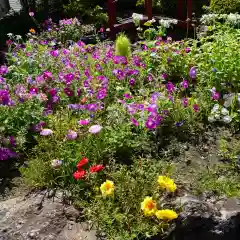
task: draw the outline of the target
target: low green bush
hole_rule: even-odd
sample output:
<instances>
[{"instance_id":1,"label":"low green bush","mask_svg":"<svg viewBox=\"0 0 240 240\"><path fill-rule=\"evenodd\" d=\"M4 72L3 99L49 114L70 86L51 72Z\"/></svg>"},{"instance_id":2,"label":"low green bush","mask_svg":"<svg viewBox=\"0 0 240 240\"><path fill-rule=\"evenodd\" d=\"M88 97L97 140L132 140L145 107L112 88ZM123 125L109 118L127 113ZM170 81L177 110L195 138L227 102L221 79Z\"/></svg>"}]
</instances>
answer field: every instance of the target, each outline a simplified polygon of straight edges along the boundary
<instances>
[{"instance_id":1,"label":"low green bush","mask_svg":"<svg viewBox=\"0 0 240 240\"><path fill-rule=\"evenodd\" d=\"M240 0L211 0L210 5L211 10L214 12L219 13L233 13L240 12Z\"/></svg>"}]
</instances>

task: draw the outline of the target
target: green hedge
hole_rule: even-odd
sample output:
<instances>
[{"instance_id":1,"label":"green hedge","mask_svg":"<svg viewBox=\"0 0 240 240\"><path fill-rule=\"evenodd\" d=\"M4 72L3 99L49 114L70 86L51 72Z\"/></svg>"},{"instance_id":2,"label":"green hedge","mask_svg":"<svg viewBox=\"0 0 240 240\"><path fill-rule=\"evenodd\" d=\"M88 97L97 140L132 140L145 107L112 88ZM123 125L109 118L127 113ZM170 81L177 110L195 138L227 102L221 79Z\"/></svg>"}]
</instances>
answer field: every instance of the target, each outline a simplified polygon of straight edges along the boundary
<instances>
[{"instance_id":1,"label":"green hedge","mask_svg":"<svg viewBox=\"0 0 240 240\"><path fill-rule=\"evenodd\" d=\"M240 0L211 0L210 5L210 7L213 12L220 13L233 13L240 12Z\"/></svg>"}]
</instances>

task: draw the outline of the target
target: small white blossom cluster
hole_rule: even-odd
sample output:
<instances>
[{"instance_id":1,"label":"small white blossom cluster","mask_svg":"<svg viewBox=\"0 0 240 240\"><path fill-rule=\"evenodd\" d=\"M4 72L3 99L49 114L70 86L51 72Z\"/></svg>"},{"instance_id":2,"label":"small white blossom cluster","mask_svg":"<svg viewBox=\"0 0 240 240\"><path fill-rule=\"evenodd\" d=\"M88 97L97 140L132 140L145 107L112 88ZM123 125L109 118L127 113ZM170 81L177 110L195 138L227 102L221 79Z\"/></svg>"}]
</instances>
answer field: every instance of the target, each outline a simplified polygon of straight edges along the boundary
<instances>
[{"instance_id":1,"label":"small white blossom cluster","mask_svg":"<svg viewBox=\"0 0 240 240\"><path fill-rule=\"evenodd\" d=\"M225 108L219 105L220 104L215 104L208 119L209 122L215 122L220 121L225 123L228 124L232 122L232 118L229 114L229 111Z\"/></svg>"},{"instance_id":2,"label":"small white blossom cluster","mask_svg":"<svg viewBox=\"0 0 240 240\"><path fill-rule=\"evenodd\" d=\"M172 25L176 25L178 22L178 20L174 19L168 19L170 20L162 19L160 21L159 19L159 24L164 27L166 28L170 28Z\"/></svg>"},{"instance_id":3,"label":"small white blossom cluster","mask_svg":"<svg viewBox=\"0 0 240 240\"><path fill-rule=\"evenodd\" d=\"M208 25L212 25L220 20L224 20L225 22L229 24L234 25L240 24L240 14L234 13L236 14L231 13L229 14L208 14L202 15L201 19L200 20L202 24Z\"/></svg>"},{"instance_id":4,"label":"small white blossom cluster","mask_svg":"<svg viewBox=\"0 0 240 240\"><path fill-rule=\"evenodd\" d=\"M144 19L144 16L141 14L133 13L132 15L133 21L135 25L136 26L140 25L140 21Z\"/></svg>"}]
</instances>

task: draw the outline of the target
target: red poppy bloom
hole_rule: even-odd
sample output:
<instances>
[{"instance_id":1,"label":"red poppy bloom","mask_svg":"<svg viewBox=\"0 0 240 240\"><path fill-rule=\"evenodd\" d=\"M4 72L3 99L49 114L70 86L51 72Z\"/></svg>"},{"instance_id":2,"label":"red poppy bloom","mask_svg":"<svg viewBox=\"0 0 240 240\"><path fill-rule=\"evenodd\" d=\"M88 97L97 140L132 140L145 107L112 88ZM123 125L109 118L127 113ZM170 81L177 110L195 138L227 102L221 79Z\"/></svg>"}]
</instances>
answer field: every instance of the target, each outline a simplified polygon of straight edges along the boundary
<instances>
[{"instance_id":1,"label":"red poppy bloom","mask_svg":"<svg viewBox=\"0 0 240 240\"><path fill-rule=\"evenodd\" d=\"M90 168L90 172L93 173L101 171L105 168L104 167L103 165L95 165Z\"/></svg>"},{"instance_id":2,"label":"red poppy bloom","mask_svg":"<svg viewBox=\"0 0 240 240\"><path fill-rule=\"evenodd\" d=\"M73 173L73 177L77 180L82 179L85 177L86 173L86 171L82 169L78 169L77 171Z\"/></svg>"},{"instance_id":3,"label":"red poppy bloom","mask_svg":"<svg viewBox=\"0 0 240 240\"><path fill-rule=\"evenodd\" d=\"M80 169L85 165L87 164L89 160L85 157L83 157L81 161L78 162L77 167L79 169Z\"/></svg>"}]
</instances>

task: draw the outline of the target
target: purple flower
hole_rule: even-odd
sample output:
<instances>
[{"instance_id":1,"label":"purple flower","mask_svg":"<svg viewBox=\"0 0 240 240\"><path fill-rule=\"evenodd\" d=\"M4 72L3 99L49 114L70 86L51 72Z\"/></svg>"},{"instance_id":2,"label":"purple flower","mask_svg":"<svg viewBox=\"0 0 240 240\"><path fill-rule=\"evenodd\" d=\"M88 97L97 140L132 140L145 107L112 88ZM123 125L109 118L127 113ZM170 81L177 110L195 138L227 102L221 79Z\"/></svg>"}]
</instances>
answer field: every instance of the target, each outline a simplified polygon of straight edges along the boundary
<instances>
[{"instance_id":1,"label":"purple flower","mask_svg":"<svg viewBox=\"0 0 240 240\"><path fill-rule=\"evenodd\" d=\"M158 92L156 92L152 94L150 98L150 102L152 103L156 103L157 99L159 98L161 94Z\"/></svg>"},{"instance_id":2,"label":"purple flower","mask_svg":"<svg viewBox=\"0 0 240 240\"><path fill-rule=\"evenodd\" d=\"M37 95L38 93L38 88L32 87L29 89L29 93L32 95Z\"/></svg>"},{"instance_id":3,"label":"purple flower","mask_svg":"<svg viewBox=\"0 0 240 240\"><path fill-rule=\"evenodd\" d=\"M176 123L175 125L178 127L182 126L184 124L184 120L181 121Z\"/></svg>"},{"instance_id":4,"label":"purple flower","mask_svg":"<svg viewBox=\"0 0 240 240\"><path fill-rule=\"evenodd\" d=\"M73 96L73 92L70 88L66 87L65 89L64 87L64 92L68 97L72 97Z\"/></svg>"},{"instance_id":5,"label":"purple flower","mask_svg":"<svg viewBox=\"0 0 240 240\"><path fill-rule=\"evenodd\" d=\"M197 71L196 67L192 67L189 72L189 76L193 79L195 79L197 75Z\"/></svg>"},{"instance_id":6,"label":"purple flower","mask_svg":"<svg viewBox=\"0 0 240 240\"><path fill-rule=\"evenodd\" d=\"M64 78L66 82L66 84L67 84L71 83L74 79L74 74L70 73L69 73L65 75L64 74Z\"/></svg>"},{"instance_id":7,"label":"purple flower","mask_svg":"<svg viewBox=\"0 0 240 240\"><path fill-rule=\"evenodd\" d=\"M157 126L156 122L152 117L148 117L147 121L145 122L145 126L149 129L155 129Z\"/></svg>"},{"instance_id":8,"label":"purple flower","mask_svg":"<svg viewBox=\"0 0 240 240\"><path fill-rule=\"evenodd\" d=\"M53 131L50 129L42 129L40 133L40 135L45 136L47 136L52 135Z\"/></svg>"},{"instance_id":9,"label":"purple flower","mask_svg":"<svg viewBox=\"0 0 240 240\"><path fill-rule=\"evenodd\" d=\"M148 74L148 80L150 83L153 79L153 75L152 74Z\"/></svg>"},{"instance_id":10,"label":"purple flower","mask_svg":"<svg viewBox=\"0 0 240 240\"><path fill-rule=\"evenodd\" d=\"M96 98L102 100L100 99L104 99L107 94L107 90L105 88L101 88L103 89L100 89L96 95Z\"/></svg>"},{"instance_id":11,"label":"purple flower","mask_svg":"<svg viewBox=\"0 0 240 240\"><path fill-rule=\"evenodd\" d=\"M16 146L16 141L14 137L15 136L10 136L9 139L10 144L12 148L15 148Z\"/></svg>"},{"instance_id":12,"label":"purple flower","mask_svg":"<svg viewBox=\"0 0 240 240\"><path fill-rule=\"evenodd\" d=\"M66 136L68 140L75 140L78 136L77 132L73 131L74 130L69 130L67 136Z\"/></svg>"},{"instance_id":13,"label":"purple flower","mask_svg":"<svg viewBox=\"0 0 240 240\"><path fill-rule=\"evenodd\" d=\"M123 80L125 78L125 74L122 70L118 69L114 69L116 70L113 70L113 75L117 77L119 81L120 80Z\"/></svg>"},{"instance_id":14,"label":"purple flower","mask_svg":"<svg viewBox=\"0 0 240 240\"><path fill-rule=\"evenodd\" d=\"M10 105L11 101L11 99L8 91L6 90L0 89L0 104L5 105Z\"/></svg>"},{"instance_id":15,"label":"purple flower","mask_svg":"<svg viewBox=\"0 0 240 240\"><path fill-rule=\"evenodd\" d=\"M87 110L91 112L93 112L97 111L97 108L98 110L97 104L89 104L87 105L86 106Z\"/></svg>"},{"instance_id":16,"label":"purple flower","mask_svg":"<svg viewBox=\"0 0 240 240\"><path fill-rule=\"evenodd\" d=\"M126 69L126 72L127 76L138 75L139 74L139 70L133 69Z\"/></svg>"},{"instance_id":17,"label":"purple flower","mask_svg":"<svg viewBox=\"0 0 240 240\"><path fill-rule=\"evenodd\" d=\"M138 126L139 126L139 125L138 121L134 118L131 118L130 120L133 125Z\"/></svg>"},{"instance_id":18,"label":"purple flower","mask_svg":"<svg viewBox=\"0 0 240 240\"><path fill-rule=\"evenodd\" d=\"M89 132L93 134L96 134L100 132L102 128L100 125L94 125L89 128Z\"/></svg>"},{"instance_id":19,"label":"purple flower","mask_svg":"<svg viewBox=\"0 0 240 240\"><path fill-rule=\"evenodd\" d=\"M134 86L135 82L135 79L131 78L129 81L129 84L132 86Z\"/></svg>"},{"instance_id":20,"label":"purple flower","mask_svg":"<svg viewBox=\"0 0 240 240\"><path fill-rule=\"evenodd\" d=\"M59 51L57 50L51 50L50 53L53 57L58 57L59 55Z\"/></svg>"},{"instance_id":21,"label":"purple flower","mask_svg":"<svg viewBox=\"0 0 240 240\"><path fill-rule=\"evenodd\" d=\"M166 83L166 88L168 92L169 93L173 93L175 90L175 86L172 82L168 81L167 85Z\"/></svg>"},{"instance_id":22,"label":"purple flower","mask_svg":"<svg viewBox=\"0 0 240 240\"><path fill-rule=\"evenodd\" d=\"M119 64L126 65L128 64L127 58L124 56L114 56L113 61L115 64Z\"/></svg>"},{"instance_id":23,"label":"purple flower","mask_svg":"<svg viewBox=\"0 0 240 240\"><path fill-rule=\"evenodd\" d=\"M156 104L150 104L147 109L148 112L157 112L157 108L158 109Z\"/></svg>"},{"instance_id":24,"label":"purple flower","mask_svg":"<svg viewBox=\"0 0 240 240\"><path fill-rule=\"evenodd\" d=\"M68 55L70 52L70 50L66 49L64 49L63 52L63 54Z\"/></svg>"},{"instance_id":25,"label":"purple flower","mask_svg":"<svg viewBox=\"0 0 240 240\"><path fill-rule=\"evenodd\" d=\"M40 121L39 123L32 126L32 130L35 132L40 132L42 128L43 127L47 124L43 121Z\"/></svg>"},{"instance_id":26,"label":"purple flower","mask_svg":"<svg viewBox=\"0 0 240 240\"><path fill-rule=\"evenodd\" d=\"M184 81L179 84L185 89L187 89L189 85L188 81L186 80L182 80Z\"/></svg>"},{"instance_id":27,"label":"purple flower","mask_svg":"<svg viewBox=\"0 0 240 240\"><path fill-rule=\"evenodd\" d=\"M161 75L164 80L166 80L167 79L167 75L168 74L164 73Z\"/></svg>"},{"instance_id":28,"label":"purple flower","mask_svg":"<svg viewBox=\"0 0 240 240\"><path fill-rule=\"evenodd\" d=\"M186 49L185 47L185 52L188 53L191 51L191 48L187 47Z\"/></svg>"},{"instance_id":29,"label":"purple flower","mask_svg":"<svg viewBox=\"0 0 240 240\"><path fill-rule=\"evenodd\" d=\"M102 69L101 65L100 64L96 64L95 67L97 71L101 71Z\"/></svg>"},{"instance_id":30,"label":"purple flower","mask_svg":"<svg viewBox=\"0 0 240 240\"><path fill-rule=\"evenodd\" d=\"M83 119L85 120L79 120L78 123L80 125L88 125L90 121L87 119Z\"/></svg>"},{"instance_id":31,"label":"purple flower","mask_svg":"<svg viewBox=\"0 0 240 240\"><path fill-rule=\"evenodd\" d=\"M6 75L8 72L8 67L4 65L3 64L0 68L0 75Z\"/></svg>"},{"instance_id":32,"label":"purple flower","mask_svg":"<svg viewBox=\"0 0 240 240\"><path fill-rule=\"evenodd\" d=\"M194 104L193 107L194 112L198 112L199 110L199 106L196 104Z\"/></svg>"},{"instance_id":33,"label":"purple flower","mask_svg":"<svg viewBox=\"0 0 240 240\"><path fill-rule=\"evenodd\" d=\"M13 158L16 158L17 157L17 153L14 152L8 148L6 148L0 147L0 160L3 161Z\"/></svg>"}]
</instances>

